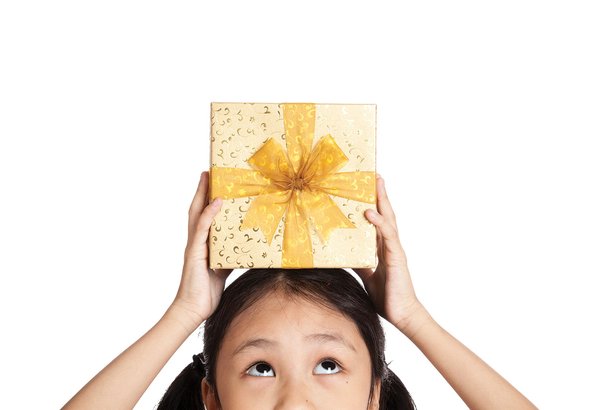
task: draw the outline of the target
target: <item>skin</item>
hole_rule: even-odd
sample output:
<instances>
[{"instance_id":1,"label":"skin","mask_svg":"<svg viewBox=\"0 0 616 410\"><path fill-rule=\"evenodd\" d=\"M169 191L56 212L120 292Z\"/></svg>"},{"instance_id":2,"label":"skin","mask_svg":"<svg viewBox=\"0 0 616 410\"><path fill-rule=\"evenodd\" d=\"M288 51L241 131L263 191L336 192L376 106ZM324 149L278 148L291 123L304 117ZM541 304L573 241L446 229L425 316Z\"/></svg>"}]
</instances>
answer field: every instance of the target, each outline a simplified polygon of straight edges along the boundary
<instances>
[{"instance_id":1,"label":"skin","mask_svg":"<svg viewBox=\"0 0 616 410\"><path fill-rule=\"evenodd\" d=\"M302 299L292 300L279 292L271 293L234 319L223 341L216 369L218 392L221 404L225 410L244 409L304 408L315 409L367 409L371 378L371 364L368 350L354 322L335 311ZM246 347L235 354L248 340L265 339L269 341ZM208 409L217 408L212 396L206 393ZM259 373L254 363L262 362L264 373ZM338 341L334 337L344 338L344 342ZM309 337L316 334L329 336ZM328 374L327 368L334 372ZM374 402L378 403L378 394Z\"/></svg>"},{"instance_id":2,"label":"skin","mask_svg":"<svg viewBox=\"0 0 616 410\"><path fill-rule=\"evenodd\" d=\"M375 270L367 269L356 270L380 315L391 323L411 341L430 361L470 409L537 409L532 403L493 369L438 324L416 296L404 251L400 242L394 211L387 196L383 178L377 177L377 211L367 210L364 217L376 226L379 264ZM209 175L203 172L189 212L188 237L181 280L176 296L163 316L150 330L118 356L82 388L63 408L68 409L91 409L95 408L132 409L160 370L182 343L207 319L217 306L230 270L212 270L208 268L207 239L214 216L220 211L221 199L210 202L207 198ZM319 364L315 356L310 356L311 347L305 345L305 351L296 346L300 356L295 366L281 358L293 343L299 343L299 331L313 331L329 323L313 322L314 329L295 328L289 335L277 333L278 329L269 329L279 342L279 353L263 352L272 356L260 355L258 361L267 356L279 376L272 380L254 380L268 386L268 400L300 404L307 408L318 408L318 393L326 392L328 385L308 373L312 364ZM202 382L203 395L209 410L217 408L214 399L214 388ZM251 384L240 385L236 366L230 382L240 389L251 389ZM226 390L220 383L221 403L226 406L224 399L233 400L231 390ZM349 384L357 382L359 387L361 378L359 368L353 376L349 376ZM248 335L244 333L229 341L229 345ZM216 372L222 376L231 369L216 368ZM258 401L252 401L245 408L256 408ZM318 375L329 378L336 379L336 375ZM296 309L311 309L306 304ZM367 386L362 398L367 396L369 390ZM278 388L286 384L290 389ZM322 311L317 317L326 317Z\"/></svg>"}]
</instances>

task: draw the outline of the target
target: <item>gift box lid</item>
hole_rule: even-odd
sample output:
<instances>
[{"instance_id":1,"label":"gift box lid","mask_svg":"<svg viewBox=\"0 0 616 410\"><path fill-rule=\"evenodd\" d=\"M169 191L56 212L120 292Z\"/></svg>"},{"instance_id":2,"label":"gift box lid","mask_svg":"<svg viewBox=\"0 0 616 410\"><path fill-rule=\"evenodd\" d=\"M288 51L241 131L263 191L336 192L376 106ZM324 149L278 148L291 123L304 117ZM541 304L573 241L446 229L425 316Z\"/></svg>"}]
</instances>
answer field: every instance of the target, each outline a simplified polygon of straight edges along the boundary
<instances>
[{"instance_id":1,"label":"gift box lid","mask_svg":"<svg viewBox=\"0 0 616 410\"><path fill-rule=\"evenodd\" d=\"M376 209L375 167L376 104L255 103L211 103L211 153L210 198L223 197L223 205L212 225L209 238L210 264L211 268L283 267L292 268L331 267L374 267L376 263L376 233L373 225L366 220L363 213L367 209Z\"/></svg>"}]
</instances>

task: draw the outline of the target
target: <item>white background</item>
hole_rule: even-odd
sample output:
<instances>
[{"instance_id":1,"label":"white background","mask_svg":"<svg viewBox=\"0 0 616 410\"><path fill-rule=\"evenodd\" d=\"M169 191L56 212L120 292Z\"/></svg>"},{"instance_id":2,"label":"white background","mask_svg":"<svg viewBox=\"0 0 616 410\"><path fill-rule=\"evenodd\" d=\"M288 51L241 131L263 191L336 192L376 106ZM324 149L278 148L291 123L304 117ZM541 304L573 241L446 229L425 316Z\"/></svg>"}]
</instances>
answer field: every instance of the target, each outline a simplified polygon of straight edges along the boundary
<instances>
[{"instance_id":1,"label":"white background","mask_svg":"<svg viewBox=\"0 0 616 410\"><path fill-rule=\"evenodd\" d=\"M377 167L389 190L418 295L436 320L543 409L606 408L613 405L616 336L614 332L616 249L615 139L616 135L616 15L612 1L433 1L394 6L372 2L173 2L123 1L3 1L0 6L0 283L2 407L9 408L58 408L111 360L157 322L175 294L181 273L188 211L201 172L209 167L209 102L214 101L291 101L373 103L378 104ZM388 325L387 359L408 387L420 409L461 409L465 405L417 348ZM171 381L200 349L200 335L196 331L163 369L138 404L138 409L152 409Z\"/></svg>"}]
</instances>

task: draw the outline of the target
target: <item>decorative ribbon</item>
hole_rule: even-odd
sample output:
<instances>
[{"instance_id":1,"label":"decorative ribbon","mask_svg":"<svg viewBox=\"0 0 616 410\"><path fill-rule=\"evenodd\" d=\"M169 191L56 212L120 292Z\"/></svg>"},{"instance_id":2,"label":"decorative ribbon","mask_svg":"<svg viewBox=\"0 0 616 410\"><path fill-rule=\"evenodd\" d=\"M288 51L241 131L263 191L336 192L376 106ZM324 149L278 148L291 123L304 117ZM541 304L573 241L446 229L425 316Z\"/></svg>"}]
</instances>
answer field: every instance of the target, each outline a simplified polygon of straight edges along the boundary
<instances>
[{"instance_id":1,"label":"decorative ribbon","mask_svg":"<svg viewBox=\"0 0 616 410\"><path fill-rule=\"evenodd\" d=\"M269 244L284 214L285 216L282 252L282 266L289 268L313 267L313 256L309 228L310 223L313 227L324 244L335 228L355 228L354 224L343 214L330 195L351 199L367 203L375 203L375 173L363 171L351 172L336 172L349 160L330 134L323 136L313 148L316 104L282 104L287 153L276 140L270 138L246 161L253 169L211 167L211 198L220 197L224 199L255 196L241 224L241 228L260 228Z\"/></svg>"}]
</instances>

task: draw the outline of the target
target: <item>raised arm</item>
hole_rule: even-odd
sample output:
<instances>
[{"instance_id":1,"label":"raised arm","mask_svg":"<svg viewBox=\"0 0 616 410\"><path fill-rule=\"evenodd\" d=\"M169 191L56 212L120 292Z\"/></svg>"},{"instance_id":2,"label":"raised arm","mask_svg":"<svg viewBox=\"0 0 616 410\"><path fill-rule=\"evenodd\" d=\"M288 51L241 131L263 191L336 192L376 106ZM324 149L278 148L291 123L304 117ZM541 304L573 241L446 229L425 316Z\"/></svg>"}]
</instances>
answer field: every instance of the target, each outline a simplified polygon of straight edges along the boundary
<instances>
[{"instance_id":1,"label":"raised arm","mask_svg":"<svg viewBox=\"0 0 616 410\"><path fill-rule=\"evenodd\" d=\"M175 298L160 320L145 334L111 362L84 386L62 409L132 409L164 365L192 332L211 314L218 304L223 290L225 281L231 270L212 270L208 269L207 241L209 229L215 215L220 209L221 201L217 200L208 205L208 194L209 174L205 171L201 176L198 188L189 210L188 240L184 256L184 265L180 285Z\"/></svg>"},{"instance_id":2,"label":"raised arm","mask_svg":"<svg viewBox=\"0 0 616 410\"><path fill-rule=\"evenodd\" d=\"M417 298L412 283L405 254L399 239L395 216L385 190L383 178L377 177L377 212L369 209L364 216L377 227L378 254L379 262L376 270L366 269L356 269L380 314L408 337L423 353L452 387L470 409L475 410L490 409L537 409L532 403L485 362L440 326L431 316Z\"/></svg>"}]
</instances>

